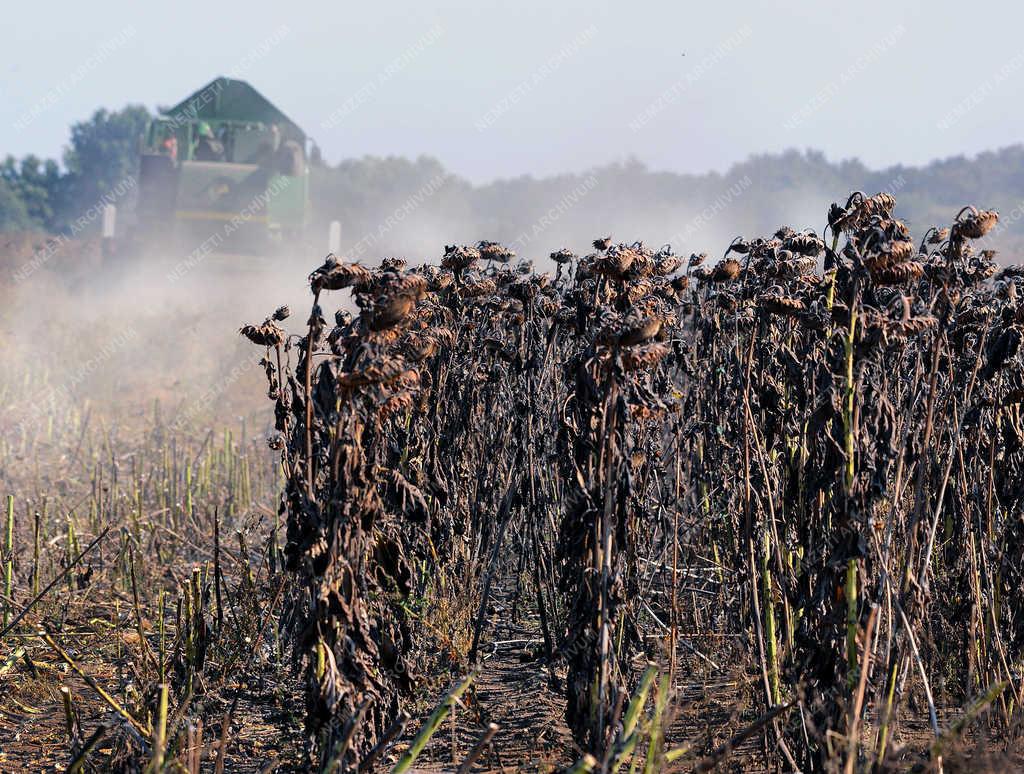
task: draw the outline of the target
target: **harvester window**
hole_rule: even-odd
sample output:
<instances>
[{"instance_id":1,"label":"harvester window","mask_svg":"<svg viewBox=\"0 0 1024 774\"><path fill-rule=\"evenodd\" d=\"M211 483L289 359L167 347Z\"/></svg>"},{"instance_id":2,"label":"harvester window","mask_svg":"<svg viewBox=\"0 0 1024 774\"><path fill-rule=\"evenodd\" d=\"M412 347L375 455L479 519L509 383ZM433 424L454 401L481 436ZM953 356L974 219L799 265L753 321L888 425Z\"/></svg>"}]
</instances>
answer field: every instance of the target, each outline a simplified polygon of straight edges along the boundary
<instances>
[{"instance_id":1,"label":"harvester window","mask_svg":"<svg viewBox=\"0 0 1024 774\"><path fill-rule=\"evenodd\" d=\"M208 123L204 121L198 124L195 129L196 140L192 158L198 161L207 161L222 162L226 160L227 156L223 140L224 132L222 126L219 137Z\"/></svg>"},{"instance_id":2,"label":"harvester window","mask_svg":"<svg viewBox=\"0 0 1024 774\"><path fill-rule=\"evenodd\" d=\"M239 163L246 163L264 165L272 158L274 147L274 129L261 124L249 124L242 127L236 127L233 160Z\"/></svg>"}]
</instances>

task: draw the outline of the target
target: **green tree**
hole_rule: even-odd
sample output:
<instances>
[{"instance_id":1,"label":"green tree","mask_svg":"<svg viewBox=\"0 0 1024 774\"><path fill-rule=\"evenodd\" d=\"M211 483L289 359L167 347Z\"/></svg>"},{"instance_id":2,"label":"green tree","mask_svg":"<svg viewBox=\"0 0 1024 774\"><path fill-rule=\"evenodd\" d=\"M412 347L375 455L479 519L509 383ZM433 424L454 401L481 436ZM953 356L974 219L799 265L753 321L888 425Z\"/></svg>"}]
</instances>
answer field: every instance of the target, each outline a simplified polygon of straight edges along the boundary
<instances>
[{"instance_id":1,"label":"green tree","mask_svg":"<svg viewBox=\"0 0 1024 774\"><path fill-rule=\"evenodd\" d=\"M0 177L0 231L24 230L33 226L32 221L24 204L16 192L1 175Z\"/></svg>"},{"instance_id":2,"label":"green tree","mask_svg":"<svg viewBox=\"0 0 1024 774\"><path fill-rule=\"evenodd\" d=\"M63 156L66 189L60 215L65 223L72 221L83 211L94 205L120 183L137 174L139 138L151 116L147 108L140 105L130 105L118 111L97 110L89 120L74 124L71 129L71 141Z\"/></svg>"},{"instance_id":3,"label":"green tree","mask_svg":"<svg viewBox=\"0 0 1024 774\"><path fill-rule=\"evenodd\" d=\"M61 209L64 184L63 176L57 163L52 160L42 160L32 154L19 161L9 155L0 166L0 177L5 183L9 191L18 198L32 225L52 231L60 227L56 220L56 213Z\"/></svg>"}]
</instances>

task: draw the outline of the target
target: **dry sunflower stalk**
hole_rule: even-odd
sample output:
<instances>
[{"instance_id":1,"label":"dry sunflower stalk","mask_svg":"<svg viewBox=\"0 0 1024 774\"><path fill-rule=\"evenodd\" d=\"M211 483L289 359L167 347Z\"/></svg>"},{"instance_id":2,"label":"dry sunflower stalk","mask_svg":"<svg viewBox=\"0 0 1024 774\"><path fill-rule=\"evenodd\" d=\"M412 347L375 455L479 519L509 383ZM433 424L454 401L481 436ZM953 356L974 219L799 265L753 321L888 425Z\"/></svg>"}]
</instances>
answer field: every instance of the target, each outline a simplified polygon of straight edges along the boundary
<instances>
[{"instance_id":1,"label":"dry sunflower stalk","mask_svg":"<svg viewBox=\"0 0 1024 774\"><path fill-rule=\"evenodd\" d=\"M767 236L734 239L717 264L603 236L582 259L565 248L550 254L550 275L495 242L446 246L439 265L415 268L391 258L374 269L329 258L309 276L315 293L348 288L359 314L339 317L329 334L315 306L310 328L280 368L264 358L278 425L271 441L286 465L287 565L301 591L289 611L288 628L305 677L311 748L322 764L343 738L349 739L342 765L356 768L415 694L416 669L440 652L466 672L494 634L495 583L538 623L538 656L552 672L564 661L564 712L577 747L610 762L621 748L620 725L647 659L662 659L678 634L697 639L712 628L748 645L732 654L760 677L751 695L762 714L800 702L800 719L768 728L773 767L812 771L838 767L836 738L847 738L852 687L870 660L861 707L872 706L881 725L917 712L915 651L923 642L954 676L943 688L965 703L978 686L1020 683L1005 667L1024 658L1024 602L1014 590L1024 579L1024 528L1011 516L1024 508L1024 455L1021 272L973 244L998 224L995 211L967 208L915 244L892 195L855 193L829 209L825 233L783 227ZM410 614L415 605L455 611L465 623L461 650ZM859 740L871 760L898 767L891 725ZM260 346L285 349L277 315L242 332ZM694 667L674 652L677 685L695 678ZM964 541L983 547L984 572L971 565ZM1009 729L1013 710L992 705L993 714Z\"/></svg>"}]
</instances>

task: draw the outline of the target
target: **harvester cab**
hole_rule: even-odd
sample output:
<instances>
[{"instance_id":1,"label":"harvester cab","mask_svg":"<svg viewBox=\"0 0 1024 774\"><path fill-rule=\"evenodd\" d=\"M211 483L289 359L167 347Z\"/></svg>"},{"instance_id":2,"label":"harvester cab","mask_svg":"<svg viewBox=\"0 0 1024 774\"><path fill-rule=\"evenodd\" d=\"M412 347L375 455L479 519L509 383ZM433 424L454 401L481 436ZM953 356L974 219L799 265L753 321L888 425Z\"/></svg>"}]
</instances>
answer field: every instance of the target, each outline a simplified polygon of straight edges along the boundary
<instances>
[{"instance_id":1,"label":"harvester cab","mask_svg":"<svg viewBox=\"0 0 1024 774\"><path fill-rule=\"evenodd\" d=\"M299 240L309 220L309 170L307 160L307 136L298 126L245 81L220 77L151 121L142 139L137 217L138 236L145 242L173 240L188 252L261 252L285 240Z\"/></svg>"}]
</instances>

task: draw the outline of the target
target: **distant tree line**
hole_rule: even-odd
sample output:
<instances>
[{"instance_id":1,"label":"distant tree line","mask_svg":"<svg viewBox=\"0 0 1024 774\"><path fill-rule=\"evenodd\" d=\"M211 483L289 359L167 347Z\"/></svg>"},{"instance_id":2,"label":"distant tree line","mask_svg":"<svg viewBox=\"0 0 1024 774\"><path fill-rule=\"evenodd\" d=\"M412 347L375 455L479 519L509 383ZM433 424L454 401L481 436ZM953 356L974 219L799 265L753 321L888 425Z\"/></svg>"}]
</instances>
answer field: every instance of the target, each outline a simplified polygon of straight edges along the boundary
<instances>
[{"instance_id":1,"label":"distant tree line","mask_svg":"<svg viewBox=\"0 0 1024 774\"><path fill-rule=\"evenodd\" d=\"M855 190L892 192L898 200L898 212L918 234L931 225L948 223L965 203L999 210L1003 218L992 245L1005 249L1024 241L1024 144L969 157L958 156L919 167L896 166L873 171L857 160L831 162L819 151L795 151L753 156L723 173L685 174L652 171L638 161L615 163L579 173L538 178L526 176L477 185L449 173L435 158L365 157L328 165L312 154L312 219L310 233L318 245L333 219L342 223L344 248L352 257L370 260L395 252L414 258L433 255L446 243L492 239L505 242L522 254L535 258L562 246L582 248L594 237L611 233L618 239L670 243L678 251L719 252L733 236L771 234L782 222L822 230L827 205ZM136 174L139 138L150 115L145 106L131 105L119 111L98 110L88 120L72 125L70 141L61 160L7 157L0 166L0 230L64 231L117 185ZM130 197L123 209L131 210Z\"/></svg>"},{"instance_id":2,"label":"distant tree line","mask_svg":"<svg viewBox=\"0 0 1024 774\"><path fill-rule=\"evenodd\" d=\"M524 257L539 258L561 247L585 251L593 238L610 234L619 240L643 239L655 247L668 242L678 253L700 252L721 253L734 236L769 235L785 223L822 232L829 202L844 202L852 191L893 193L898 201L897 211L917 236L933 225L947 225L966 204L1000 210L1002 221L983 246L1001 249L1003 261L1010 261L1009 251L1024 245L1024 144L970 158L958 157L919 167L896 166L873 171L857 160L830 162L820 151L792 151L754 156L723 173L687 174L654 171L637 161L611 164L580 173L539 178L526 176L477 185L447 173L436 159L360 158L313 170L314 233L326 234L329 220L341 221L344 247L349 257L367 259L395 253L412 258L435 257L445 244L489 239L504 242Z\"/></svg>"},{"instance_id":3,"label":"distant tree line","mask_svg":"<svg viewBox=\"0 0 1024 774\"><path fill-rule=\"evenodd\" d=\"M144 106L130 105L119 111L97 110L90 119L71 126L71 138L60 162L29 155L17 160L9 154L0 165L0 230L38 229L56 234L69 229L82 213L95 205L116 188L124 189L124 181L135 176L138 162L138 141L151 114Z\"/></svg>"}]
</instances>

